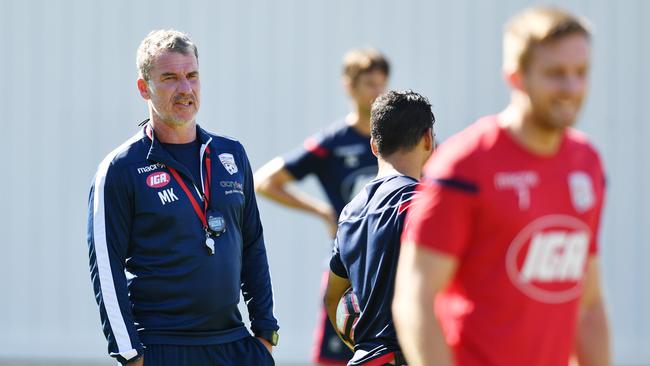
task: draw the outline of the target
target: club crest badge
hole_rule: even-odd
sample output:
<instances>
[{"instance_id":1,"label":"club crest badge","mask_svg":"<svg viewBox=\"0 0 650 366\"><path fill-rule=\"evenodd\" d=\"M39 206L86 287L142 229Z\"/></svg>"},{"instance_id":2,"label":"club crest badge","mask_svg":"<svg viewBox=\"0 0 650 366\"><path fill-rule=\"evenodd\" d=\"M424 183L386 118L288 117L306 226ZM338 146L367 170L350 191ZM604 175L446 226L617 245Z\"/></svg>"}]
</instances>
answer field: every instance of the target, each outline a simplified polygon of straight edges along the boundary
<instances>
[{"instance_id":1,"label":"club crest badge","mask_svg":"<svg viewBox=\"0 0 650 366\"><path fill-rule=\"evenodd\" d=\"M591 179L587 173L580 171L574 171L568 175L568 182L570 190L571 199L574 207L578 213L582 213L590 209L595 204L595 199L593 185Z\"/></svg>"},{"instance_id":2,"label":"club crest badge","mask_svg":"<svg viewBox=\"0 0 650 366\"><path fill-rule=\"evenodd\" d=\"M228 153L223 153L218 156L220 161L229 174L232 175L238 172L238 168L235 162L234 156L232 154Z\"/></svg>"}]
</instances>

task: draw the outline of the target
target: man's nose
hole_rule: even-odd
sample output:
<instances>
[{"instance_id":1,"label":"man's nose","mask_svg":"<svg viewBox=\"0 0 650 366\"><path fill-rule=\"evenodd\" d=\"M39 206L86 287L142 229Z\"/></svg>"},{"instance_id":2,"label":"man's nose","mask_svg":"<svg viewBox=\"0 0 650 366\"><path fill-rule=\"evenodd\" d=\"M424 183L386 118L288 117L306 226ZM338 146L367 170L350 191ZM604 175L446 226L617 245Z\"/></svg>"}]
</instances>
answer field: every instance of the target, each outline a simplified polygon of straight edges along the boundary
<instances>
[{"instance_id":1,"label":"man's nose","mask_svg":"<svg viewBox=\"0 0 650 366\"><path fill-rule=\"evenodd\" d=\"M583 92L586 84L586 80L583 76L576 74L568 74L564 79L563 86L563 90L567 93L574 94Z\"/></svg>"},{"instance_id":2,"label":"man's nose","mask_svg":"<svg viewBox=\"0 0 650 366\"><path fill-rule=\"evenodd\" d=\"M187 93L191 92L192 89L190 81L186 78L181 78L179 81L178 88L177 86L178 92Z\"/></svg>"}]
</instances>

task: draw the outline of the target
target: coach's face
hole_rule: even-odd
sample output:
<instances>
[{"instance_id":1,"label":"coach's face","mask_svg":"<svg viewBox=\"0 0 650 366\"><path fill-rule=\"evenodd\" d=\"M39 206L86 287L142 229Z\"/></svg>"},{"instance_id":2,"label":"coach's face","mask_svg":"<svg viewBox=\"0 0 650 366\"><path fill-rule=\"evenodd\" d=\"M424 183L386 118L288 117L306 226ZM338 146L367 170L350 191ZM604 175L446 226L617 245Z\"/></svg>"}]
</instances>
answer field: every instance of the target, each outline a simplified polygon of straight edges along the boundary
<instances>
[{"instance_id":1,"label":"coach's face","mask_svg":"<svg viewBox=\"0 0 650 366\"><path fill-rule=\"evenodd\" d=\"M181 126L194 121L200 105L200 84L197 59L193 53L184 54L170 51L165 51L154 60L148 81L142 79L138 80L138 86L141 94L148 102L152 111L152 117L168 125Z\"/></svg>"},{"instance_id":2,"label":"coach's face","mask_svg":"<svg viewBox=\"0 0 650 366\"><path fill-rule=\"evenodd\" d=\"M574 124L587 92L590 50L590 45L588 40L584 35L576 33L536 46L532 51L529 64L527 70L523 72L523 86L530 99L533 120L541 127L548 129L561 129Z\"/></svg>"}]
</instances>

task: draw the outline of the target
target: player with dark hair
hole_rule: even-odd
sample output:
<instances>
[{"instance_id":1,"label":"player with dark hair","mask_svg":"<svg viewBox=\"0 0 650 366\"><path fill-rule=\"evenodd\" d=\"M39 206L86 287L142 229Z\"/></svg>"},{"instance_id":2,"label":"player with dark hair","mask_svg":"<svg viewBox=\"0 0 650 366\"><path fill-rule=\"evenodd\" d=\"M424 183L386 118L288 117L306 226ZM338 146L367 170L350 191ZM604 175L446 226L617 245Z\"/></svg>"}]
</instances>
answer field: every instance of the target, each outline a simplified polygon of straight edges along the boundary
<instances>
[{"instance_id":1,"label":"player with dark hair","mask_svg":"<svg viewBox=\"0 0 650 366\"><path fill-rule=\"evenodd\" d=\"M607 319L602 295L598 254L598 236L605 189L605 178L599 154L584 135L572 128L587 91L590 51L590 32L580 19L558 8L541 7L529 9L515 16L506 26L504 38L504 74L512 90L510 103L502 113L482 118L440 146L425 168L425 177L420 191L409 210L397 275L393 311L396 329L407 360L411 366L438 365L478 366L485 365L566 366L574 353L581 366L610 365Z\"/></svg>"},{"instance_id":2,"label":"player with dark hair","mask_svg":"<svg viewBox=\"0 0 650 366\"><path fill-rule=\"evenodd\" d=\"M356 49L345 54L343 65L343 83L352 103L353 109L343 120L336 122L317 134L305 140L302 146L281 157L273 159L258 170L255 174L256 191L280 204L315 215L325 222L331 237L335 236L337 219L342 209L362 186L375 176L377 171L377 162L370 149L370 110L372 102L385 90L390 69L387 59L378 51L371 49ZM325 311L322 309L316 334L313 358L317 363L338 365L347 363L352 354L340 340L329 323ZM313 173L319 181L328 199L328 204L291 187L291 182L302 179ZM325 272L323 283L328 278Z\"/></svg>"},{"instance_id":3,"label":"player with dark hair","mask_svg":"<svg viewBox=\"0 0 650 366\"><path fill-rule=\"evenodd\" d=\"M336 326L337 306L344 292L351 287L358 300L360 315L354 329L354 356L348 365L404 365L392 320L391 305L395 277L400 249L400 239L407 207L413 198L422 167L434 149L433 124L435 120L429 101L424 97L412 91L399 92L390 91L380 96L373 104L371 115L371 144L373 153L377 156L379 169L377 177L366 185L345 208L341 215L333 253L330 263L329 279L325 299L327 312L331 322Z\"/></svg>"}]
</instances>

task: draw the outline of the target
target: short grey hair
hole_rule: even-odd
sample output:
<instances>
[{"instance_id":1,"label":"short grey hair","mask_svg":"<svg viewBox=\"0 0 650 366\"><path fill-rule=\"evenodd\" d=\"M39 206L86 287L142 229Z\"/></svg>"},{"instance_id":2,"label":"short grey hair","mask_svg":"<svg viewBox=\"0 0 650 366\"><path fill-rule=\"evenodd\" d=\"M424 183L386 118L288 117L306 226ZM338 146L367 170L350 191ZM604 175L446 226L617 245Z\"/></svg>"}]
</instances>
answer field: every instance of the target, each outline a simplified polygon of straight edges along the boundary
<instances>
[{"instance_id":1,"label":"short grey hair","mask_svg":"<svg viewBox=\"0 0 650 366\"><path fill-rule=\"evenodd\" d=\"M150 73L155 59L165 51L170 51L180 53L185 55L193 53L198 63L198 51L196 46L187 34L173 29L166 30L156 30L152 31L143 39L138 48L136 58L136 62L140 78L146 80L150 80Z\"/></svg>"}]
</instances>

